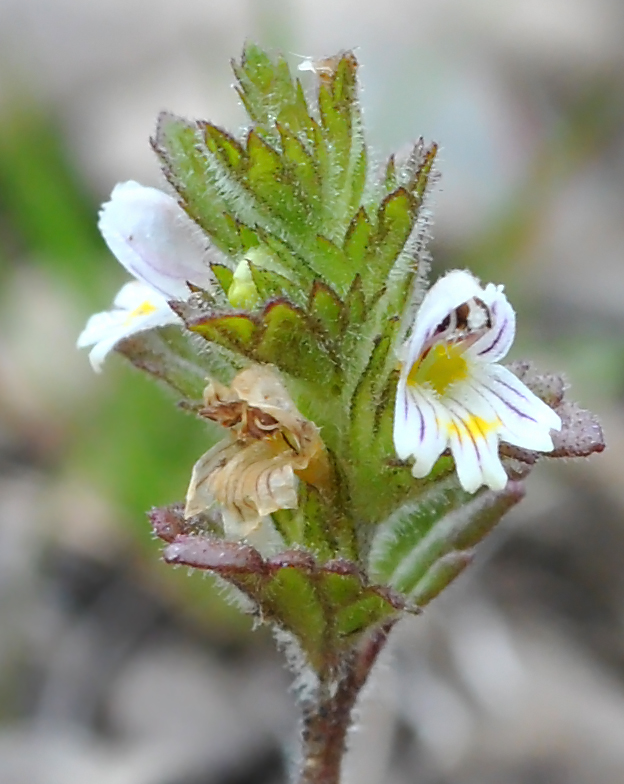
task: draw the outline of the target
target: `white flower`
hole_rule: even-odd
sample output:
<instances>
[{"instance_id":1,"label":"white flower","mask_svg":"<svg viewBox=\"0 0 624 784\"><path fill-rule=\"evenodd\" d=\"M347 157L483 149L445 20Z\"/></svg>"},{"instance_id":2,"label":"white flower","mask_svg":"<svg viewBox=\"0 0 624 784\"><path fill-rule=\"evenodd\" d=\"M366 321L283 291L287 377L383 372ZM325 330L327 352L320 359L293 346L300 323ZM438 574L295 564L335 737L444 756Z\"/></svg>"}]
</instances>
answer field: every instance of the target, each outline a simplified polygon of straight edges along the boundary
<instances>
[{"instance_id":1,"label":"white flower","mask_svg":"<svg viewBox=\"0 0 624 784\"><path fill-rule=\"evenodd\" d=\"M142 331L174 323L180 323L179 317L171 310L165 297L144 283L135 280L125 284L114 299L114 309L96 314L90 317L85 328L80 335L77 342L79 348L93 346L89 358L94 370L100 372L105 358L121 340Z\"/></svg>"},{"instance_id":2,"label":"white flower","mask_svg":"<svg viewBox=\"0 0 624 784\"><path fill-rule=\"evenodd\" d=\"M550 431L561 429L561 418L534 394L510 371L497 363L507 354L515 335L515 314L500 286L489 283L484 289L469 272L454 270L438 280L427 293L417 313L411 334L403 348L402 365L397 391L394 426L394 445L400 459L415 458L412 474L419 478L427 476L444 450L449 447L454 458L460 483L467 492L474 492L484 484L497 491L507 484L507 476L498 453L499 441L534 450L546 452L554 449Z\"/></svg>"},{"instance_id":3,"label":"white flower","mask_svg":"<svg viewBox=\"0 0 624 784\"><path fill-rule=\"evenodd\" d=\"M186 299L191 295L187 282L206 289L212 287L212 275L207 262L207 242L199 229L173 198L164 192L131 181L114 186L110 201L104 204L100 212L99 228L109 248L120 263L137 279L124 285L115 298L113 310L96 314L91 317L78 339L78 347L95 346L90 353L90 360L95 370L99 371L106 356L122 339L142 331L169 324L182 322L168 305L167 300Z\"/></svg>"},{"instance_id":4,"label":"white flower","mask_svg":"<svg viewBox=\"0 0 624 784\"><path fill-rule=\"evenodd\" d=\"M207 240L198 227L188 216L173 197L157 189L143 186L133 181L117 184L111 193L111 200L103 205L100 213L98 227L109 248L123 266L137 279L144 282L169 299L186 299L189 295L187 281L205 289L211 287L213 279L207 261Z\"/></svg>"}]
</instances>

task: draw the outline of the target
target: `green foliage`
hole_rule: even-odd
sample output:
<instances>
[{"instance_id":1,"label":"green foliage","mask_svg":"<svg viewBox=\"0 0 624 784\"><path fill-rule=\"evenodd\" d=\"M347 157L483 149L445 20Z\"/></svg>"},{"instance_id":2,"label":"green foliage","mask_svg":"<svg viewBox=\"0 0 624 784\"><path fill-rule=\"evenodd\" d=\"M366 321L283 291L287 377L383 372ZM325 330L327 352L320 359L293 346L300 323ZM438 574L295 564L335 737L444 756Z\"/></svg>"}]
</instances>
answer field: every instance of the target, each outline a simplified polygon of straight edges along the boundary
<instances>
[{"instance_id":1,"label":"green foliage","mask_svg":"<svg viewBox=\"0 0 624 784\"><path fill-rule=\"evenodd\" d=\"M308 309L311 315L329 337L335 341L339 339L344 327L344 305L342 301L328 285L319 280L317 280L311 292Z\"/></svg>"},{"instance_id":2,"label":"green foliage","mask_svg":"<svg viewBox=\"0 0 624 784\"><path fill-rule=\"evenodd\" d=\"M409 469L393 461L392 426L396 378L385 380L383 371L387 355L392 347L392 328L389 323L387 334L377 338L367 366L360 378L351 399L350 416L350 438L349 443L352 456L349 466L349 474L353 488L354 503L359 517L373 524L383 520L410 491L417 487Z\"/></svg>"},{"instance_id":3,"label":"green foliage","mask_svg":"<svg viewBox=\"0 0 624 784\"><path fill-rule=\"evenodd\" d=\"M152 141L152 146L162 162L164 173L172 186L178 193L187 212L206 232L217 247L229 254L238 254L241 250L241 243L236 224L222 195L222 180L220 173L203 140L199 124L187 121L164 112L159 118L156 136Z\"/></svg>"},{"instance_id":4,"label":"green foliage","mask_svg":"<svg viewBox=\"0 0 624 784\"><path fill-rule=\"evenodd\" d=\"M252 262L248 262L252 277L257 290L262 300L267 301L278 298L288 299L295 304L303 304L305 300L301 297L301 292L289 278L276 272L262 267Z\"/></svg>"},{"instance_id":5,"label":"green foliage","mask_svg":"<svg viewBox=\"0 0 624 784\"><path fill-rule=\"evenodd\" d=\"M263 558L258 551L249 545L225 541L210 534L191 533L189 522L185 521L180 506L152 511L150 516L155 533L169 543L164 552L165 561L174 564L183 564L214 573L234 586L252 601L256 612L263 620L272 622L297 641L308 663L319 676L332 677L339 671L344 654L359 645L370 630L398 617L399 613L416 609L390 590L369 583L365 575L352 562L342 559L329 560L321 563L309 554L299 550L286 550L275 557Z\"/></svg>"},{"instance_id":6,"label":"green foliage","mask_svg":"<svg viewBox=\"0 0 624 784\"><path fill-rule=\"evenodd\" d=\"M211 269L224 294L227 295L233 281L233 270L223 264L211 264Z\"/></svg>"},{"instance_id":7,"label":"green foliage","mask_svg":"<svg viewBox=\"0 0 624 784\"><path fill-rule=\"evenodd\" d=\"M305 313L292 304L284 300L274 300L267 305L262 318L264 329L256 348L256 356L259 361L272 363L290 375L305 378L314 382L322 381L330 386L338 382L340 375L340 369L330 347Z\"/></svg>"},{"instance_id":8,"label":"green foliage","mask_svg":"<svg viewBox=\"0 0 624 784\"><path fill-rule=\"evenodd\" d=\"M255 362L273 364L289 375L317 383L322 382L336 386L341 376L340 368L329 337L320 323L286 298L275 298L268 301L261 314L255 315L241 312L200 314L186 303L178 303L177 308L190 331L199 335L211 344L220 346L235 355L239 355Z\"/></svg>"},{"instance_id":9,"label":"green foliage","mask_svg":"<svg viewBox=\"0 0 624 784\"><path fill-rule=\"evenodd\" d=\"M79 178L69 151L63 142L60 123L21 94L12 104L7 99L3 106L3 119L0 125L0 275L9 269L9 258L13 249L23 256L35 256L38 262L56 275L60 274L67 285L93 302L111 277L107 267L104 273L100 257L104 247L93 221L95 206L86 186Z\"/></svg>"},{"instance_id":10,"label":"green foliage","mask_svg":"<svg viewBox=\"0 0 624 784\"><path fill-rule=\"evenodd\" d=\"M163 113L153 144L183 208L224 255L211 266L216 281L211 292L196 291L188 301L171 303L194 339L177 345L168 331L124 342L120 350L136 364L174 389L188 409L200 411L204 376L229 382L236 371L255 363L277 368L299 412L320 430L324 471L306 476L307 466L293 468L299 478L298 508L276 510L271 518L285 550L269 559L245 543L223 540L218 520L186 521L178 507L160 510L151 515L157 534L169 542L164 559L216 573L246 595L257 618L271 622L296 639L316 674L334 672L347 653L361 652L365 635L394 621L406 609L428 603L470 563L475 546L523 495L522 479L538 456L516 448L504 454L511 481L501 492L466 493L458 484L452 458L444 453L426 479L414 479L408 466L395 458L392 433L398 372L397 347L404 337L425 267L428 224L423 206L435 177L436 145L418 140L406 157L391 156L379 177L370 172L357 92L357 60L350 51L312 65L315 81L308 95L282 57L273 58L251 43L232 67L251 125L237 136L207 121L190 122ZM284 441L298 460L306 451L295 432L285 435L266 394L267 410L258 399L220 402L240 462L255 437L271 460L284 458ZM600 447L601 433L591 416L563 400L563 388L556 377L537 376L524 366L515 371L561 414L564 425L554 455L588 454ZM236 502L244 506L267 478L264 473ZM228 492L237 483L228 474Z\"/></svg>"},{"instance_id":11,"label":"green foliage","mask_svg":"<svg viewBox=\"0 0 624 784\"><path fill-rule=\"evenodd\" d=\"M520 483L509 483L506 489L500 492L482 491L474 496L462 490L454 476L444 482L431 484L416 502L408 505L393 515L380 532L371 557L371 568L375 578L390 585L422 606L436 596L470 561L473 547L493 528L508 510L522 499L525 491Z\"/></svg>"},{"instance_id":12,"label":"green foliage","mask_svg":"<svg viewBox=\"0 0 624 784\"><path fill-rule=\"evenodd\" d=\"M237 89L252 120L251 130L240 140L208 122L190 123L166 114L161 116L154 146L165 166L165 174L178 193L185 208L220 248L235 258L249 246L242 236L253 237L254 246L266 247L287 264L288 276L301 288L308 289L314 283L306 269L344 296L358 273L362 275L368 298L377 298L384 287L387 276L403 250L417 222L435 154L435 147L425 150L422 144L403 168L396 188L383 194L376 205L366 197L370 220L363 206L367 176L367 159L357 95L357 60L349 52L324 69L318 88L317 106L309 105L300 82L293 80L283 58L273 60L253 44L246 48L240 63L232 64L238 81Z\"/></svg>"},{"instance_id":13,"label":"green foliage","mask_svg":"<svg viewBox=\"0 0 624 784\"><path fill-rule=\"evenodd\" d=\"M233 368L249 362L270 363L282 371L299 408L320 427L334 465L336 488L329 507L312 487L301 488L299 509L278 511L273 518L287 546L304 545L324 563L349 550L354 519L363 527L378 525L401 504L417 504L419 511L393 529L393 542L379 563L383 580L408 569L397 588L424 597L466 564L465 554L444 537L446 515L470 499L455 487L441 494L427 481L414 481L408 468L392 458L392 421L396 383L395 350L406 302L414 287L427 229L420 212L432 177L437 148L418 141L406 159L390 158L381 181L367 176L367 156L357 95L357 61L351 52L319 64L315 103L306 101L304 89L282 58L273 59L252 44L234 66L238 91L251 119L251 127L239 139L207 121L191 123L163 114L154 144L183 206L231 261L212 265L221 292L229 296L242 258L262 307L244 311L213 306L208 302L177 303L176 308L189 330L223 353ZM426 566L405 566L405 552L414 552L422 539L431 550ZM300 594L310 595L309 577L293 576L290 571L275 582L301 580ZM448 472L453 463L443 458L433 477ZM365 563L367 535L353 556Z\"/></svg>"},{"instance_id":14,"label":"green foliage","mask_svg":"<svg viewBox=\"0 0 624 784\"><path fill-rule=\"evenodd\" d=\"M321 563L332 559L338 551L335 527L330 524L335 516L335 511L319 493L314 487L304 485L300 490L298 507L292 510L283 509L273 514L274 525L282 537L287 547L302 545L317 557Z\"/></svg>"},{"instance_id":15,"label":"green foliage","mask_svg":"<svg viewBox=\"0 0 624 784\"><path fill-rule=\"evenodd\" d=\"M392 476L384 502L372 505L367 518L377 520L396 486L405 484L404 472L387 468L388 438L375 439L381 421L387 422L392 386L392 359L402 310L414 284L421 246L414 241L423 231L419 216L433 169L436 147L426 147L421 139L404 162L390 161L383 187L367 174L367 158L357 93L357 61L350 51L320 64L315 101L307 101L301 82L293 79L284 58L273 59L251 43L234 66L238 91L250 116L251 128L238 139L207 121L191 123L163 114L154 144L184 208L232 260L232 267L212 266L223 293L231 291L233 266L246 257L258 296L265 303L260 313L211 311L199 313L180 304L178 310L189 329L231 354L234 365L237 357L276 365L289 378L323 385L323 394L340 397L344 420L354 422L348 430L335 421L336 409L332 404L315 421L325 432L342 433L334 442L337 462L350 479L353 498L370 497L369 484L376 474ZM311 410L305 388L290 384L299 406ZM356 443L364 469L353 469L350 450ZM373 412L366 395L373 394L376 408Z\"/></svg>"},{"instance_id":16,"label":"green foliage","mask_svg":"<svg viewBox=\"0 0 624 784\"><path fill-rule=\"evenodd\" d=\"M232 66L238 81L237 90L253 123L257 125L264 135L276 141L279 135L279 125L290 128L296 135L305 135L310 142L313 138L314 126L308 113L306 100L300 84L293 82L288 65L282 56L273 60L255 44L249 43L244 49L240 63L233 61Z\"/></svg>"}]
</instances>

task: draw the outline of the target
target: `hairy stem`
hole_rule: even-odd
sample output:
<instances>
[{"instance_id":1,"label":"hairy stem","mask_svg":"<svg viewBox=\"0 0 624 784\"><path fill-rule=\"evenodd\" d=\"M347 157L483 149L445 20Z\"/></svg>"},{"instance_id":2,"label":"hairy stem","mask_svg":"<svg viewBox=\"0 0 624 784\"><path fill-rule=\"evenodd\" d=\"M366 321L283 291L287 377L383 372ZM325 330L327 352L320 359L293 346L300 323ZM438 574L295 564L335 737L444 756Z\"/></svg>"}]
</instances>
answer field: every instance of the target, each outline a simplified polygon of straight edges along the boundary
<instances>
[{"instance_id":1,"label":"hairy stem","mask_svg":"<svg viewBox=\"0 0 624 784\"><path fill-rule=\"evenodd\" d=\"M297 784L339 784L343 757L347 746L347 735L352 722L353 709L359 694L396 621L392 619L377 629L347 659L340 668L340 676L337 681L332 677L320 682L316 699L305 703L303 711L302 744L302 758L299 778Z\"/></svg>"}]
</instances>

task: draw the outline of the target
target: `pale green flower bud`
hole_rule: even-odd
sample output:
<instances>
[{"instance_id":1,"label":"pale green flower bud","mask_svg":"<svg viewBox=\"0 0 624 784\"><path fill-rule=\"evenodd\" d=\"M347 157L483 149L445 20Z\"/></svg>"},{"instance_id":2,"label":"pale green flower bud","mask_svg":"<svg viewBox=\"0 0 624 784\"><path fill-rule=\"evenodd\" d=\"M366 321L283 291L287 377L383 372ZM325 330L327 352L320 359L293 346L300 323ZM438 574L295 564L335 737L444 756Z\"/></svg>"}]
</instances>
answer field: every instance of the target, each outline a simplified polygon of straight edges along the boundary
<instances>
[{"instance_id":1,"label":"pale green flower bud","mask_svg":"<svg viewBox=\"0 0 624 784\"><path fill-rule=\"evenodd\" d=\"M248 261L248 258L244 258L237 266L233 276L233 280L227 294L230 304L235 308L247 310L251 310L261 302L261 298L255 285Z\"/></svg>"}]
</instances>

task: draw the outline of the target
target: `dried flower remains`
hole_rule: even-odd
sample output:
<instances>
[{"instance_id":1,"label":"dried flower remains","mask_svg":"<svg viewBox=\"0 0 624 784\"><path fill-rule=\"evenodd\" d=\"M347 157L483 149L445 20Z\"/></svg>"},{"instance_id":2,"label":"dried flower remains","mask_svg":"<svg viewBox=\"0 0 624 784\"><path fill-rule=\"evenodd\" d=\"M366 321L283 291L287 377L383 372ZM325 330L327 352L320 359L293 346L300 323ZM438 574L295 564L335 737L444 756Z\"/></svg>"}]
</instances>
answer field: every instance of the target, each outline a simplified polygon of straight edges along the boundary
<instances>
[{"instance_id":1,"label":"dried flower remains","mask_svg":"<svg viewBox=\"0 0 624 784\"><path fill-rule=\"evenodd\" d=\"M228 388L215 380L207 386L204 395L205 407L198 413L230 430L228 436L202 456L194 466L186 500L185 514L186 518L205 512L217 504L221 512L226 535L235 538L244 536L256 528L264 517L280 509L296 509L298 500L297 488L299 477L313 484L324 484L327 474L326 457L318 428L300 414L275 371L268 366L255 365L239 373Z\"/></svg>"}]
</instances>

